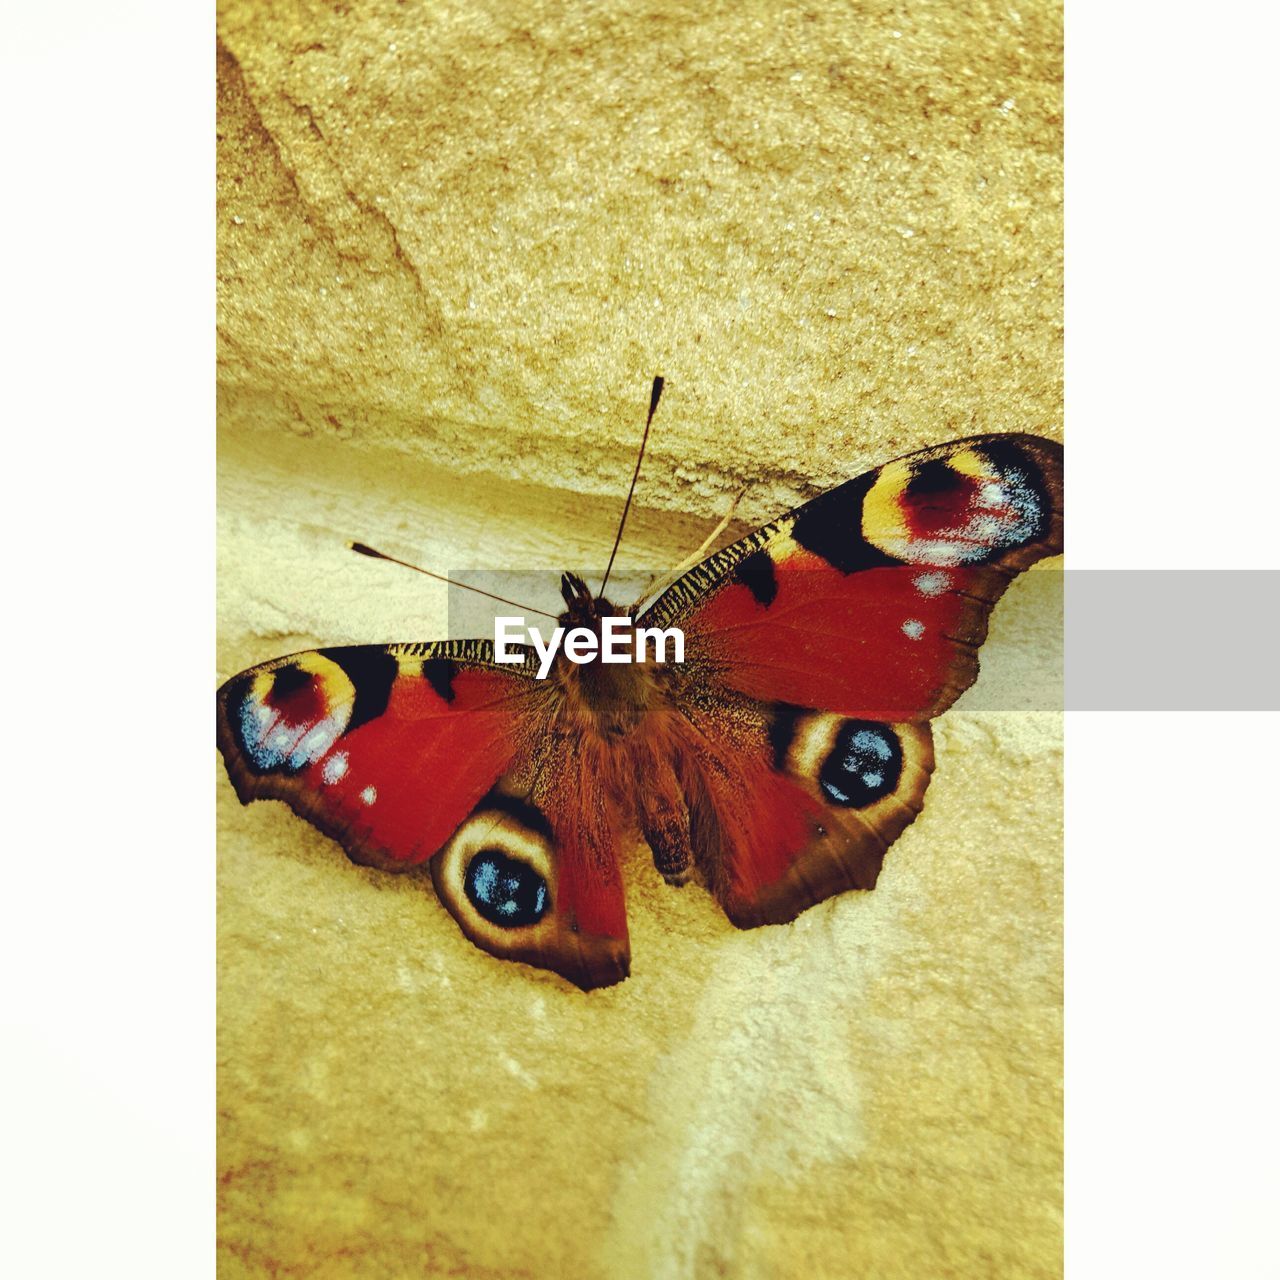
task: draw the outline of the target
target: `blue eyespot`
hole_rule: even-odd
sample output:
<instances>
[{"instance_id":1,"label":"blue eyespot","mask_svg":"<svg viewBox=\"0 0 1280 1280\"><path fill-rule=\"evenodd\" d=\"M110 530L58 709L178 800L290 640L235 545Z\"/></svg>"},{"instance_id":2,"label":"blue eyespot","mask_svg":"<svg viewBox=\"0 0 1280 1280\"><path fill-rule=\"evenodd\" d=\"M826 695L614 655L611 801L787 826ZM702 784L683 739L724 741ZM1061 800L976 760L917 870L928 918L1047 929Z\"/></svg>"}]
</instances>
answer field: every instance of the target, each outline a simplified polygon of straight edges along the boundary
<instances>
[{"instance_id":1,"label":"blue eyespot","mask_svg":"<svg viewBox=\"0 0 1280 1280\"><path fill-rule=\"evenodd\" d=\"M550 897L547 885L542 876L525 862L515 859L496 849L485 849L476 854L468 863L464 876L464 887L468 898L479 914L490 922L504 928L523 927L536 923L546 913Z\"/></svg>"},{"instance_id":2,"label":"blue eyespot","mask_svg":"<svg viewBox=\"0 0 1280 1280\"><path fill-rule=\"evenodd\" d=\"M820 771L819 782L822 792L830 802L841 807L862 808L895 791L900 778L903 758L901 744L889 725L865 720L848 720L843 723L837 734L835 743Z\"/></svg>"}]
</instances>

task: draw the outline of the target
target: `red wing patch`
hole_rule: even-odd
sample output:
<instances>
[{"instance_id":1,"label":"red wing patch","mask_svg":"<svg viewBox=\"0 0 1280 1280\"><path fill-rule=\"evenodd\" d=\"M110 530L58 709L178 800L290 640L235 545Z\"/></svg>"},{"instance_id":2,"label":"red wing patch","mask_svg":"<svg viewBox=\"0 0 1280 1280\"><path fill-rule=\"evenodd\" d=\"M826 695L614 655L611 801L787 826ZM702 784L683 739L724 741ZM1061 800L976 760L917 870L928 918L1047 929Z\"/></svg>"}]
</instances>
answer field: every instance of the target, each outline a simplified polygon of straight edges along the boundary
<instances>
[{"instance_id":1,"label":"red wing patch","mask_svg":"<svg viewBox=\"0 0 1280 1280\"><path fill-rule=\"evenodd\" d=\"M686 626L686 658L707 661L723 684L763 701L778 700L881 720L898 721L928 717L955 698L977 672L973 651L983 640L988 606L974 593L988 588L981 572L885 566L846 576L808 552L797 551L775 570L773 593L767 605L741 582L729 582Z\"/></svg>"}]
</instances>

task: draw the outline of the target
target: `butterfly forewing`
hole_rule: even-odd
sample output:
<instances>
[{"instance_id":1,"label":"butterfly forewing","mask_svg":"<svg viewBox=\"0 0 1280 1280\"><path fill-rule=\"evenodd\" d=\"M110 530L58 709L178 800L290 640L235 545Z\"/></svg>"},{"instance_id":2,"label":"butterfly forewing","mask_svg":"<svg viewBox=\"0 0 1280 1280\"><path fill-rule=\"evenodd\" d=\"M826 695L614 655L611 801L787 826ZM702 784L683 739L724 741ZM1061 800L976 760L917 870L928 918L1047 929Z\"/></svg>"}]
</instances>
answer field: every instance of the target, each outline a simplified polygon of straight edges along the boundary
<instances>
[{"instance_id":1,"label":"butterfly forewing","mask_svg":"<svg viewBox=\"0 0 1280 1280\"><path fill-rule=\"evenodd\" d=\"M641 617L640 626L683 626L686 658L719 683L763 701L779 701L879 720L922 720L939 715L974 681L991 608L1017 572L1062 549L1061 447L1037 436L979 436L909 455L830 491L706 560L670 587Z\"/></svg>"}]
</instances>

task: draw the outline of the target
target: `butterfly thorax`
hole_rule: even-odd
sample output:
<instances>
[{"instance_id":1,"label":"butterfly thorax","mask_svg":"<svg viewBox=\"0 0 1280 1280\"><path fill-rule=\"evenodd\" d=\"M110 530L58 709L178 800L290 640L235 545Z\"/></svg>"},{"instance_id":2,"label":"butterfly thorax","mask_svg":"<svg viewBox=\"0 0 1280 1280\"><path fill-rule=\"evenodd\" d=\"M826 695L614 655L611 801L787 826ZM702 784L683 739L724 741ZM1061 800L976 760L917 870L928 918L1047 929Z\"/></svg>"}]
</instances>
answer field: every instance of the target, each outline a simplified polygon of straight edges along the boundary
<instances>
[{"instance_id":1,"label":"butterfly thorax","mask_svg":"<svg viewBox=\"0 0 1280 1280\"><path fill-rule=\"evenodd\" d=\"M572 661L561 651L556 658L549 677L562 694L565 717L574 731L610 742L635 729L663 699L664 670L661 663L603 662L597 657L583 662ZM556 620L567 631L578 626L601 636L603 618L629 615L602 596L595 596L581 579L570 573L563 574L561 589L568 609Z\"/></svg>"}]
</instances>

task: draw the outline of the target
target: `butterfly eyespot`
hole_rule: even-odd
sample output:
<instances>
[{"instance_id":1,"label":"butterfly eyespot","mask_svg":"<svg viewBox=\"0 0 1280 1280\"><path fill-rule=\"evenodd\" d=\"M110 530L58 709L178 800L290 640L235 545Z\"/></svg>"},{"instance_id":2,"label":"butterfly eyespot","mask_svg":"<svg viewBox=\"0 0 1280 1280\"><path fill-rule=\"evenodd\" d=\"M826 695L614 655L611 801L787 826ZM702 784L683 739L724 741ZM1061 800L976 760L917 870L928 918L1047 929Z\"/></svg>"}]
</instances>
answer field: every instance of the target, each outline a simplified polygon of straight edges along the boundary
<instances>
[{"instance_id":1,"label":"butterfly eyespot","mask_svg":"<svg viewBox=\"0 0 1280 1280\"><path fill-rule=\"evenodd\" d=\"M952 447L943 455L915 463L902 459L883 468L864 500L862 526L865 539L881 551L905 563L951 567L984 563L1004 552L1047 536L1052 502L1033 459L1015 446L993 441L977 446ZM936 593L927 586L919 588L929 595Z\"/></svg>"},{"instance_id":2,"label":"butterfly eyespot","mask_svg":"<svg viewBox=\"0 0 1280 1280\"><path fill-rule=\"evenodd\" d=\"M537 923L547 911L550 897L546 881L531 866L496 849L484 849L470 859L464 875L465 893L476 911L489 922L504 928L524 927Z\"/></svg>"},{"instance_id":3,"label":"butterfly eyespot","mask_svg":"<svg viewBox=\"0 0 1280 1280\"><path fill-rule=\"evenodd\" d=\"M820 771L819 783L824 796L832 803L841 807L862 808L894 792L897 788L901 774L903 759L902 748L897 736L889 726L874 721L848 720L838 730L835 742Z\"/></svg>"},{"instance_id":4,"label":"butterfly eyespot","mask_svg":"<svg viewBox=\"0 0 1280 1280\"><path fill-rule=\"evenodd\" d=\"M322 758L349 725L354 691L351 680L339 666L318 653L299 655L295 660L241 679L228 702L228 714L249 768L255 771L297 773Z\"/></svg>"}]
</instances>

